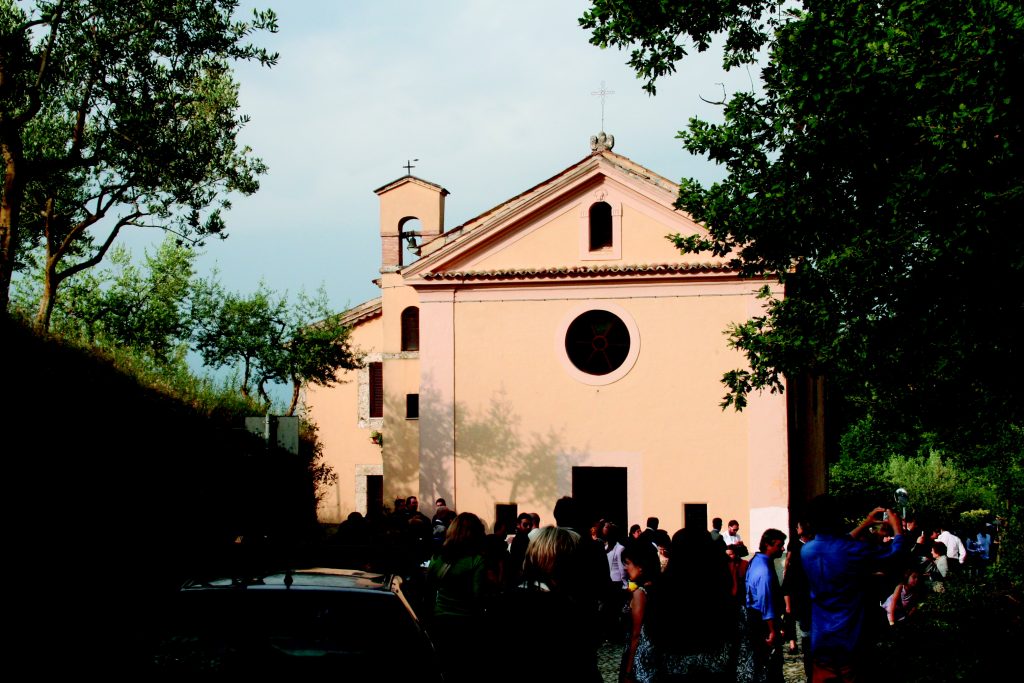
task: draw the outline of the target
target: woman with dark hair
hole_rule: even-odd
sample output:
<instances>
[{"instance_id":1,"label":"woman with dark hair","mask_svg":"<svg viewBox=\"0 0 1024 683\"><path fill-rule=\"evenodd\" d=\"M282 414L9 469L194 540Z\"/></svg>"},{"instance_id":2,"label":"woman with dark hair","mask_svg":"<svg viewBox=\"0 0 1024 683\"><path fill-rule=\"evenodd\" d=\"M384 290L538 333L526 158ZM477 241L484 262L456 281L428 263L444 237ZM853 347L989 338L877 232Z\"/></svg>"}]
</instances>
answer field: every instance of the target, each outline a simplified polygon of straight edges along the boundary
<instances>
[{"instance_id":1,"label":"woman with dark hair","mask_svg":"<svg viewBox=\"0 0 1024 683\"><path fill-rule=\"evenodd\" d=\"M635 668L645 676L637 680L679 681L750 681L753 674L753 660L747 639L743 637L744 612L731 596L732 580L726 566L726 557L704 529L682 529L673 536L670 550L671 562L656 583L648 607Z\"/></svg>"},{"instance_id":2,"label":"woman with dark hair","mask_svg":"<svg viewBox=\"0 0 1024 683\"><path fill-rule=\"evenodd\" d=\"M903 621L914 613L922 596L919 589L920 573L918 569L910 568L905 570L902 581L896 587L893 592L881 605L886 614L888 625L893 626Z\"/></svg>"},{"instance_id":3,"label":"woman with dark hair","mask_svg":"<svg viewBox=\"0 0 1024 683\"><path fill-rule=\"evenodd\" d=\"M644 675L648 672L636 671L635 663L645 617L649 590L660 572L659 554L653 545L643 540L632 539L626 542L621 556L623 567L629 579L629 589L632 593L627 610L628 618L627 638L620 669L620 681L626 682L651 680Z\"/></svg>"},{"instance_id":4,"label":"woman with dark hair","mask_svg":"<svg viewBox=\"0 0 1024 683\"><path fill-rule=\"evenodd\" d=\"M484 524L475 514L465 512L457 515L448 528L444 544L428 565L426 580L430 611L428 630L451 680L471 680L477 671L476 662L483 647L481 623L487 580L486 564L483 555L485 536Z\"/></svg>"}]
</instances>

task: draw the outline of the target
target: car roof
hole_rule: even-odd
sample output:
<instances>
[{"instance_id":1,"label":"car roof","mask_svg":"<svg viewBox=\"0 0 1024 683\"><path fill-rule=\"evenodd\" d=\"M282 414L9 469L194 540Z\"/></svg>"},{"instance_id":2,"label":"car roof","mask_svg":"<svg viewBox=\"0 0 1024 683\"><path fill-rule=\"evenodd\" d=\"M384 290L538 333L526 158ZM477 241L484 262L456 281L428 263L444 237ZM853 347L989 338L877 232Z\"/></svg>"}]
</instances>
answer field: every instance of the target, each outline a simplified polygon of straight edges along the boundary
<instances>
[{"instance_id":1,"label":"car roof","mask_svg":"<svg viewBox=\"0 0 1024 683\"><path fill-rule=\"evenodd\" d=\"M244 576L224 577L213 579L191 580L182 585L182 591L231 588L241 588L263 590L285 589L350 591L391 592L400 581L398 577L385 574L348 569L326 568L310 568L277 572L256 576Z\"/></svg>"}]
</instances>

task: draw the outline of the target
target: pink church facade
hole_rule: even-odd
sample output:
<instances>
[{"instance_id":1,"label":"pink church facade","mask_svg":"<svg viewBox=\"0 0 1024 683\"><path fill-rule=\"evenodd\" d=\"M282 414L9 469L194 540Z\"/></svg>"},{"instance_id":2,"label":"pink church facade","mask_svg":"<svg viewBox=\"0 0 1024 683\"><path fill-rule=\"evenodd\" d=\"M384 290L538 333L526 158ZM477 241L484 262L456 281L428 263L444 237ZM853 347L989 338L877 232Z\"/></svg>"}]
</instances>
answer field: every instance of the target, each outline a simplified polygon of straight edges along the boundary
<instances>
[{"instance_id":1,"label":"pink church facade","mask_svg":"<svg viewBox=\"0 0 1024 683\"><path fill-rule=\"evenodd\" d=\"M598 143L591 154L554 176L458 227L444 230L445 189L410 175L380 187L381 297L346 312L355 346L365 354L366 366L332 388L310 387L305 398L338 481L321 500L320 520L333 523L401 496L417 495L425 508L440 496L458 511L474 511L490 525L522 511L539 512L543 524L553 523L551 511L558 496L574 495L597 515L628 524L656 515L670 532L688 523L706 525L711 517L737 518L750 545L766 527L788 528L789 478L786 398L776 394L755 395L742 413L720 409L723 372L744 365L741 355L727 347L724 329L762 311L756 291L772 282L740 278L722 259L679 254L665 235L703 233L703 228L673 206L679 188L673 183ZM402 264L402 240L418 240L420 259ZM416 235L405 229L412 217L420 222Z\"/></svg>"}]
</instances>

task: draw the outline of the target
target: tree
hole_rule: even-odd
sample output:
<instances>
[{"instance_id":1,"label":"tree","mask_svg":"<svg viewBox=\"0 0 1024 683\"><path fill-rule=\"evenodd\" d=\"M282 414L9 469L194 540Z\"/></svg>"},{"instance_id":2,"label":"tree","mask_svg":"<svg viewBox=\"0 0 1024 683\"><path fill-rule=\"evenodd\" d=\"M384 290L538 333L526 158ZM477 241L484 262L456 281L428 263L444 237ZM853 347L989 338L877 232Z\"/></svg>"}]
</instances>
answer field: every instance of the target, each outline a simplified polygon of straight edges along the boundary
<instances>
[{"instance_id":1,"label":"tree","mask_svg":"<svg viewBox=\"0 0 1024 683\"><path fill-rule=\"evenodd\" d=\"M153 253L145 252L143 269L133 265L128 251L114 247L111 260L116 269L106 275L112 280L106 288L102 283L103 278L74 278L68 283L69 295L61 299L64 324L78 323L90 341L101 336L106 343L143 350L158 361L164 361L177 351L187 350L193 327L189 307L193 289L195 252L179 245L170 235Z\"/></svg>"},{"instance_id":2,"label":"tree","mask_svg":"<svg viewBox=\"0 0 1024 683\"><path fill-rule=\"evenodd\" d=\"M751 390L782 391L784 375L821 374L857 408L894 429L927 432L970 448L990 442L1024 418L1022 386L1008 377L1024 360L1014 322L1024 309L1024 233L1018 228L1024 203L1024 87L1016 76L1024 65L1024 13L1017 3L982 0L946 5L919 0L823 3L805 0L799 8L778 1L736 0L647 3L596 0L581 20L597 45L632 48L630 62L653 94L656 79L672 72L689 49L706 50L715 39L723 38L725 68L762 62L763 94L738 91L725 99L721 125L693 119L680 137L686 149L725 166L726 179L708 186L684 179L677 204L709 229L709 237L674 236L683 252L726 254L743 275L772 275L786 285L786 299L766 299L766 312L731 329L731 345L744 352L749 365L726 374L726 404L742 409Z\"/></svg>"},{"instance_id":3,"label":"tree","mask_svg":"<svg viewBox=\"0 0 1024 683\"><path fill-rule=\"evenodd\" d=\"M986 477L958 466L949 458L944 459L937 451L907 456L895 454L876 461L859 458L855 454L845 455L830 467L830 492L841 501L851 520L857 520L864 510L880 505L894 506L894 490L900 486L909 492L909 510L913 512L926 524L958 522L964 512L982 509L991 511L997 509L998 502L994 484Z\"/></svg>"},{"instance_id":4,"label":"tree","mask_svg":"<svg viewBox=\"0 0 1024 683\"><path fill-rule=\"evenodd\" d=\"M52 329L67 338L78 339L100 347L124 347L142 351L158 362L165 362L187 351L192 334L191 306L195 284L195 251L179 244L169 235L152 253L146 249L141 267L132 263L130 251L116 245L110 252L109 267L79 272L65 283L65 295L58 300L52 315ZM20 278L12 293L11 309L24 318L30 318L30 310L39 301L43 275L37 267L30 277Z\"/></svg>"},{"instance_id":5,"label":"tree","mask_svg":"<svg viewBox=\"0 0 1024 683\"><path fill-rule=\"evenodd\" d=\"M269 405L271 400L267 390L267 384L288 384L292 390L287 415L292 415L297 408L302 386L308 383L329 386L337 381L335 374L339 369L354 369L362 365L349 344L350 329L335 315L331 315L326 294L322 287L313 297L300 293L296 304L290 304L286 296L278 296L262 284L252 295L228 294L216 281L210 280L202 288L196 304L197 333L196 346L206 365L217 368L241 365L240 392L248 398L252 389Z\"/></svg>"},{"instance_id":6,"label":"tree","mask_svg":"<svg viewBox=\"0 0 1024 683\"><path fill-rule=\"evenodd\" d=\"M322 386L331 386L337 382L336 372L341 369L353 370L363 365L351 347L349 341L350 328L343 323L338 315L332 314L325 291L322 287L313 298L300 291L293 313L289 317L289 329L285 342L277 347L277 352L267 370L267 379L291 385L291 397L287 414L292 415L297 407L302 386L310 383Z\"/></svg>"},{"instance_id":7,"label":"tree","mask_svg":"<svg viewBox=\"0 0 1024 683\"><path fill-rule=\"evenodd\" d=\"M261 282L256 292L247 296L234 293L226 293L217 281L210 279L201 288L197 297L194 316L199 321L195 337L196 349L201 354L205 365L213 368L241 366L239 392L248 399L253 386L269 405L270 401L265 389L266 379L262 370L283 340L287 329L287 301L271 291Z\"/></svg>"},{"instance_id":8,"label":"tree","mask_svg":"<svg viewBox=\"0 0 1024 683\"><path fill-rule=\"evenodd\" d=\"M36 0L27 10L6 1L0 4L0 153L4 166L4 181L0 191L0 308L7 309L12 274L25 247L41 242L45 249L43 289L35 324L47 330L61 282L99 263L124 227L157 227L176 233L183 241L196 242L209 235L225 236L221 210L229 207L227 193L253 194L266 166L236 139L247 118L238 116L238 91L229 67L237 60L254 60L272 66L277 56L246 42L253 31L277 29L274 13L256 11L249 22L232 19L238 0L195 0L191 2L164 2L160 0Z\"/></svg>"}]
</instances>

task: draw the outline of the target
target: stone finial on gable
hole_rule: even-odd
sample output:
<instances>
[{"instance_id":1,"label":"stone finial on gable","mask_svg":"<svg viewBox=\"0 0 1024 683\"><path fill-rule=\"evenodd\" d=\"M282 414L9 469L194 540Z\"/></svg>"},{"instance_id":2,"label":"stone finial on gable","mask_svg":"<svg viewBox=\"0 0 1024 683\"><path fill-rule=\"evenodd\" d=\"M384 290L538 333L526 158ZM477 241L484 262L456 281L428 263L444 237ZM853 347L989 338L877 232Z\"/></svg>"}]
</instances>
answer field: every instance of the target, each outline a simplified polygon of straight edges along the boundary
<instances>
[{"instance_id":1,"label":"stone finial on gable","mask_svg":"<svg viewBox=\"0 0 1024 683\"><path fill-rule=\"evenodd\" d=\"M596 135L590 136L590 145L593 152L610 151L614 145L614 136L606 133L603 131Z\"/></svg>"}]
</instances>

